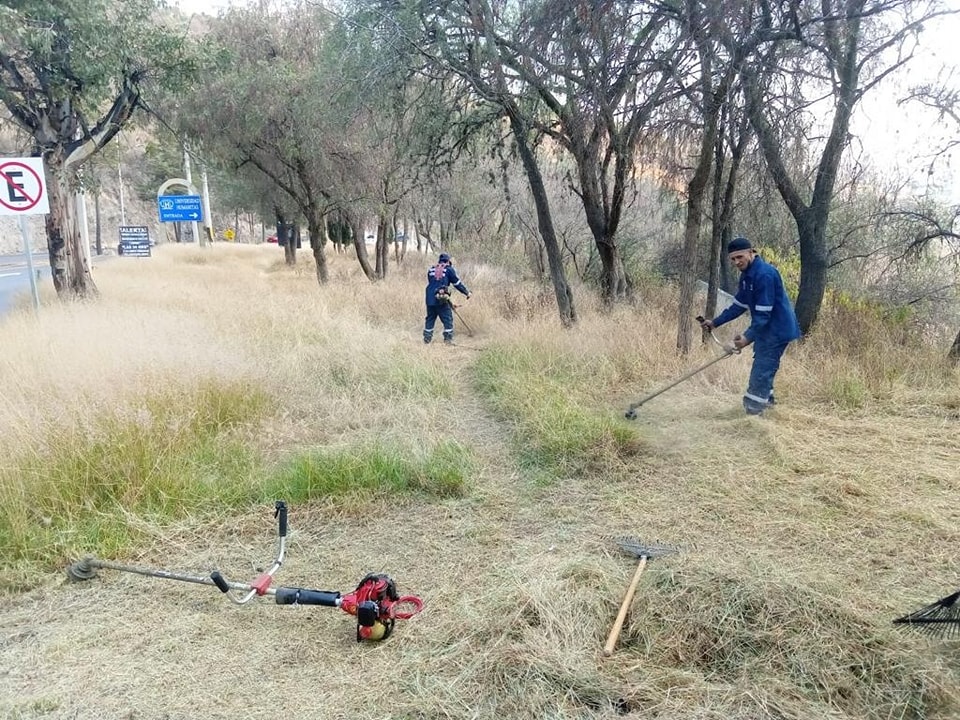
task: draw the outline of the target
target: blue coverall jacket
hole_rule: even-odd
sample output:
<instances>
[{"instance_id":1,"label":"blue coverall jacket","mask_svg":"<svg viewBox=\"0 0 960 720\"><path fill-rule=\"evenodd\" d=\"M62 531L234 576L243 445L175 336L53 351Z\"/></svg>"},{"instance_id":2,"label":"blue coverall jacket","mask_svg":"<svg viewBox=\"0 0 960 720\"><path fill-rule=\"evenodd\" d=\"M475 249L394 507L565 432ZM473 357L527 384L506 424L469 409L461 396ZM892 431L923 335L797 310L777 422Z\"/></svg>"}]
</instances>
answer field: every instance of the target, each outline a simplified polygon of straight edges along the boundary
<instances>
[{"instance_id":1,"label":"blue coverall jacket","mask_svg":"<svg viewBox=\"0 0 960 720\"><path fill-rule=\"evenodd\" d=\"M776 268L765 261L759 256L755 256L749 266L742 272L734 302L713 320L713 326L718 327L737 318L746 311L750 312L751 322L743 335L754 344L754 360L747 391L744 396L744 406L748 413L758 414L773 401L773 381L780 364L780 360L788 344L801 336L799 325L791 302L785 290L782 279Z\"/></svg>"},{"instance_id":2,"label":"blue coverall jacket","mask_svg":"<svg viewBox=\"0 0 960 720\"><path fill-rule=\"evenodd\" d=\"M447 265L441 273L439 279L437 276L437 264L429 268L427 272L427 284L425 292L425 299L427 307L445 304L448 300L438 298L438 293L442 290L448 290L449 286L453 286L460 292L465 295L470 294L467 288L461 281L452 265Z\"/></svg>"},{"instance_id":3,"label":"blue coverall jacket","mask_svg":"<svg viewBox=\"0 0 960 720\"><path fill-rule=\"evenodd\" d=\"M458 276L452 265L446 264L442 266L438 264L429 268L427 272L427 284L425 292L426 314L423 338L425 343L431 342L436 319L440 319L443 326L443 333L444 341L449 343L453 341L454 335L453 307L450 302L449 289L451 285L464 295L469 296L469 292Z\"/></svg>"}]
</instances>

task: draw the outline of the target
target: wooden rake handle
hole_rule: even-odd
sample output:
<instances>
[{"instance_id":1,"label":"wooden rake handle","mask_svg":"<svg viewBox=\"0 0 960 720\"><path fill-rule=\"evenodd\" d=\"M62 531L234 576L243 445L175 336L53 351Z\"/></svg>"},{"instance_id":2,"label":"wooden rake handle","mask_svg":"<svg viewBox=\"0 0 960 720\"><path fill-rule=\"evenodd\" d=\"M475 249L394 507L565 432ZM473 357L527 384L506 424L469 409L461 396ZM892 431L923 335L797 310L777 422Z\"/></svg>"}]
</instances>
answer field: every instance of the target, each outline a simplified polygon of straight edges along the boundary
<instances>
[{"instance_id":1,"label":"wooden rake handle","mask_svg":"<svg viewBox=\"0 0 960 720\"><path fill-rule=\"evenodd\" d=\"M626 617L628 611L641 577L647 562L647 555L642 555L630 585L627 590L614 623L603 650L604 656L610 656L613 652L615 646L621 633Z\"/></svg>"}]
</instances>

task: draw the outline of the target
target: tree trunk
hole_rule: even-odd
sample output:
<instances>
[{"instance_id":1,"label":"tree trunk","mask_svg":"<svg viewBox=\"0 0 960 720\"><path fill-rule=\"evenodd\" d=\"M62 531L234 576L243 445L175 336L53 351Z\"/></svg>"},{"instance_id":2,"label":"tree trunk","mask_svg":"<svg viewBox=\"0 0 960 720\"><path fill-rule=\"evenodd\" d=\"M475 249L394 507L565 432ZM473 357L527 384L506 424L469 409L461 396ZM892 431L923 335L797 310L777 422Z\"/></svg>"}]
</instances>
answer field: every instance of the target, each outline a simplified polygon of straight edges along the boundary
<instances>
[{"instance_id":1,"label":"tree trunk","mask_svg":"<svg viewBox=\"0 0 960 720\"><path fill-rule=\"evenodd\" d=\"M68 171L64 170L62 160L54 155L44 156L44 166L46 171L49 212L45 219L50 267L55 289L60 299L97 297L98 292L87 263L86 256L82 249L79 229L76 224L74 194L71 179L67 177Z\"/></svg>"},{"instance_id":2,"label":"tree trunk","mask_svg":"<svg viewBox=\"0 0 960 720\"><path fill-rule=\"evenodd\" d=\"M684 230L683 265L681 272L681 285L678 320L677 349L682 354L688 354L692 343L692 328L690 320L694 315L694 304L698 274L699 244L704 202L711 169L716 138L717 116L713 111L708 118L702 134L699 155L695 171L688 185L687 213Z\"/></svg>"},{"instance_id":3,"label":"tree trunk","mask_svg":"<svg viewBox=\"0 0 960 720\"><path fill-rule=\"evenodd\" d=\"M798 294L795 306L795 310L802 333L806 335L815 323L825 294L829 261L826 239L826 226L829 215L829 204L825 207L811 206L795 218L798 228L800 255L800 273Z\"/></svg>"},{"instance_id":4,"label":"tree trunk","mask_svg":"<svg viewBox=\"0 0 960 720\"><path fill-rule=\"evenodd\" d=\"M577 318L573 295L566 278L543 178L532 151L528 145L527 128L516 111L510 111L509 115L511 126L528 180L537 211L539 231L545 245L562 327L569 328L576 324Z\"/></svg>"},{"instance_id":5,"label":"tree trunk","mask_svg":"<svg viewBox=\"0 0 960 720\"><path fill-rule=\"evenodd\" d=\"M948 354L948 360L954 365L960 365L960 333L959 331L954 341Z\"/></svg>"},{"instance_id":6,"label":"tree trunk","mask_svg":"<svg viewBox=\"0 0 960 720\"><path fill-rule=\"evenodd\" d=\"M317 278L320 285L325 285L329 280L329 274L324 250L326 242L326 227L325 218L322 217L318 218L311 216L308 220L308 228L310 245L315 262Z\"/></svg>"},{"instance_id":7,"label":"tree trunk","mask_svg":"<svg viewBox=\"0 0 960 720\"><path fill-rule=\"evenodd\" d=\"M347 216L348 221L352 230L354 246L358 261L364 273L369 280L373 281L378 278L374 269L370 264L366 249L366 243L362 225L358 218L354 216Z\"/></svg>"},{"instance_id":8,"label":"tree trunk","mask_svg":"<svg viewBox=\"0 0 960 720\"><path fill-rule=\"evenodd\" d=\"M297 261L296 252L299 241L300 232L299 227L296 223L288 224L287 237L287 241L284 247L285 263L291 267L295 266ZM279 243L279 235L278 240Z\"/></svg>"},{"instance_id":9,"label":"tree trunk","mask_svg":"<svg viewBox=\"0 0 960 720\"><path fill-rule=\"evenodd\" d=\"M814 187L809 204L804 203L786 165L781 139L768 121L758 79L752 72L744 75L748 112L769 170L780 194L797 223L799 239L801 268L799 289L795 309L801 332L806 335L816 322L826 289L829 252L826 242L826 230L831 210L832 197L843 153L850 141L849 128L852 113L863 92L860 86L862 21L866 0L850 0L843 4L843 13L823 26L826 37L824 50L835 77L835 104L828 137L818 161Z\"/></svg>"},{"instance_id":10,"label":"tree trunk","mask_svg":"<svg viewBox=\"0 0 960 720\"><path fill-rule=\"evenodd\" d=\"M576 144L573 151L577 161L581 200L601 263L599 280L601 297L605 305L610 305L629 295L629 284L616 236L620 216L621 188L625 178L626 169L617 157L614 172L614 188L608 199L606 189L601 187L605 179L597 176L597 167L607 168L598 160L596 147Z\"/></svg>"},{"instance_id":11,"label":"tree trunk","mask_svg":"<svg viewBox=\"0 0 960 720\"><path fill-rule=\"evenodd\" d=\"M377 235L375 243L375 271L377 279L385 279L388 273L389 255L389 223L387 217L383 214L378 216L377 231Z\"/></svg>"},{"instance_id":12,"label":"tree trunk","mask_svg":"<svg viewBox=\"0 0 960 720\"><path fill-rule=\"evenodd\" d=\"M701 77L700 82L703 113L703 125L695 170L688 184L687 212L684 233L683 262L678 323L677 348L681 354L688 354L692 343L692 328L690 320L694 315L694 306L699 268L700 249L699 244L706 194L719 135L720 116L733 74L730 69L718 86L713 87L712 66L712 51L707 41L699 32L695 31L701 62Z\"/></svg>"},{"instance_id":13,"label":"tree trunk","mask_svg":"<svg viewBox=\"0 0 960 720\"><path fill-rule=\"evenodd\" d=\"M620 250L614 235L607 235L595 241L601 263L600 283L601 297L606 304L610 304L630 295L630 286Z\"/></svg>"}]
</instances>

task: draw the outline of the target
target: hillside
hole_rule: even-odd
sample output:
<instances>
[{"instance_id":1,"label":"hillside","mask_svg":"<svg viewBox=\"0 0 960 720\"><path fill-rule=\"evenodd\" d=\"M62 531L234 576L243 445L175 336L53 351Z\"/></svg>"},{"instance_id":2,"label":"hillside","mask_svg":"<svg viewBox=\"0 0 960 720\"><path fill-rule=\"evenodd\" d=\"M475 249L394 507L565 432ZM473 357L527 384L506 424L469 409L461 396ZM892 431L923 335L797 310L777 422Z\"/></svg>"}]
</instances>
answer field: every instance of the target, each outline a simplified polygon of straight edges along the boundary
<instances>
[{"instance_id":1,"label":"hillside","mask_svg":"<svg viewBox=\"0 0 960 720\"><path fill-rule=\"evenodd\" d=\"M894 327L826 311L818 334L788 352L777 386L778 407L763 418L744 418L739 400L749 369L748 357L729 358L639 408L635 423L622 418L627 405L714 355L710 345L683 359L675 356L671 289L643 287L637 305L602 314L581 288L579 327L561 332L548 293L463 257L456 264L475 297L461 306L456 347L421 344L423 258L413 257L378 285L361 280L354 259L330 255L332 284L319 288L305 252L300 268L284 268L273 247L216 245L207 249L164 244L151 259L117 259L98 267L99 302L61 306L47 297L38 324L27 309L0 321L4 369L0 376L0 579L5 595L0 614L0 716L23 718L269 718L281 715L324 718L634 718L689 719L956 718L960 712L958 645L902 631L891 620L960 588L958 488L960 375L937 364L943 352L909 343ZM388 572L402 593L422 596L426 608L380 644L355 643L353 618L331 608L276 606L269 597L236 607L213 588L107 570L85 583L67 583L63 568L88 553L137 565L205 576L216 567L230 580L250 581L276 551L273 501L282 495L290 507L289 548L276 584L346 592L368 572ZM613 657L600 653L636 564L611 538L624 535L674 545L681 551L649 563Z\"/></svg>"}]
</instances>

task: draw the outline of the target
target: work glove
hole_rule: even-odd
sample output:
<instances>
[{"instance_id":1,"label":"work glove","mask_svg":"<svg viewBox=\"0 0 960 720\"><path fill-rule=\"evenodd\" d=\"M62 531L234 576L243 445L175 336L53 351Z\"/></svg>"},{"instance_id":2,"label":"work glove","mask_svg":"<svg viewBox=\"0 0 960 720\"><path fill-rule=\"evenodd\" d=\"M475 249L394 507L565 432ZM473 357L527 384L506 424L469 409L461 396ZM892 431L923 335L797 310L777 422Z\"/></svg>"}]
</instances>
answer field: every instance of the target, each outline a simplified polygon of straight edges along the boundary
<instances>
[{"instance_id":1,"label":"work glove","mask_svg":"<svg viewBox=\"0 0 960 720\"><path fill-rule=\"evenodd\" d=\"M715 327L712 320L707 320L705 319L700 322L701 327L705 330L712 331Z\"/></svg>"}]
</instances>

